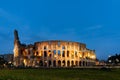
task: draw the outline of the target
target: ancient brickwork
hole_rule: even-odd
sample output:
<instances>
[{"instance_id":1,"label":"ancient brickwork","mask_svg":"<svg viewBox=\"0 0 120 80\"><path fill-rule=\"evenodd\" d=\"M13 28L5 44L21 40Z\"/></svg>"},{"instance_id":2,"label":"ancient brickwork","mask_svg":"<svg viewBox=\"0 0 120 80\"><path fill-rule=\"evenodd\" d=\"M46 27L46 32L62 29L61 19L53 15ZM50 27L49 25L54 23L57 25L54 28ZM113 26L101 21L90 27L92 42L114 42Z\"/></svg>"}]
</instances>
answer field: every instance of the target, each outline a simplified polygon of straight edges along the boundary
<instances>
[{"instance_id":1,"label":"ancient brickwork","mask_svg":"<svg viewBox=\"0 0 120 80\"><path fill-rule=\"evenodd\" d=\"M39 67L69 67L73 66L77 67L82 66L90 66L95 65L95 61L96 57L95 52L94 50L87 49L85 44L77 42L66 41L58 40L52 40L46 41L36 42L32 45L26 45L20 44L19 40L20 39L15 37L14 50L14 61L16 66L25 66L30 67L28 66L34 67L38 66ZM18 39L17 41L15 40ZM18 38L18 35L17 36Z\"/></svg>"}]
</instances>

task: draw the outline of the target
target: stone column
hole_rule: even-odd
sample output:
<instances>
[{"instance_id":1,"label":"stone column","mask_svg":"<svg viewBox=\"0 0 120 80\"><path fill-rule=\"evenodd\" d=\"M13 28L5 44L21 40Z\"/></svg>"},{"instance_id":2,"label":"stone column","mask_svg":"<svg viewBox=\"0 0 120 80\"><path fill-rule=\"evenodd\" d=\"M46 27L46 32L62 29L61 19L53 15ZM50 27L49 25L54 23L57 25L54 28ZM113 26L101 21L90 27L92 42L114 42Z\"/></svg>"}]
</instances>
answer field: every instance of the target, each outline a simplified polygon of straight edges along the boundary
<instances>
[{"instance_id":1,"label":"stone column","mask_svg":"<svg viewBox=\"0 0 120 80\"><path fill-rule=\"evenodd\" d=\"M81 59L81 66L83 66L83 61Z\"/></svg>"},{"instance_id":2,"label":"stone column","mask_svg":"<svg viewBox=\"0 0 120 80\"><path fill-rule=\"evenodd\" d=\"M69 50L69 56L70 66L71 68L71 47Z\"/></svg>"},{"instance_id":3,"label":"stone column","mask_svg":"<svg viewBox=\"0 0 120 80\"><path fill-rule=\"evenodd\" d=\"M49 67L49 58L48 60L49 55L48 54L48 49L47 51L47 67Z\"/></svg>"},{"instance_id":4,"label":"stone column","mask_svg":"<svg viewBox=\"0 0 120 80\"><path fill-rule=\"evenodd\" d=\"M51 67L55 67L53 65L53 51L51 47Z\"/></svg>"},{"instance_id":5,"label":"stone column","mask_svg":"<svg viewBox=\"0 0 120 80\"><path fill-rule=\"evenodd\" d=\"M44 67L44 61L45 63L44 58L44 47L43 49L44 45L42 48L42 55L43 53L42 57L43 65Z\"/></svg>"},{"instance_id":6,"label":"stone column","mask_svg":"<svg viewBox=\"0 0 120 80\"><path fill-rule=\"evenodd\" d=\"M67 58L65 61L65 67L67 67Z\"/></svg>"},{"instance_id":7,"label":"stone column","mask_svg":"<svg viewBox=\"0 0 120 80\"><path fill-rule=\"evenodd\" d=\"M63 57L62 56L63 49L62 51L62 45L60 45L60 54L61 60L62 62ZM61 63L61 67L62 67L62 63Z\"/></svg>"}]
</instances>

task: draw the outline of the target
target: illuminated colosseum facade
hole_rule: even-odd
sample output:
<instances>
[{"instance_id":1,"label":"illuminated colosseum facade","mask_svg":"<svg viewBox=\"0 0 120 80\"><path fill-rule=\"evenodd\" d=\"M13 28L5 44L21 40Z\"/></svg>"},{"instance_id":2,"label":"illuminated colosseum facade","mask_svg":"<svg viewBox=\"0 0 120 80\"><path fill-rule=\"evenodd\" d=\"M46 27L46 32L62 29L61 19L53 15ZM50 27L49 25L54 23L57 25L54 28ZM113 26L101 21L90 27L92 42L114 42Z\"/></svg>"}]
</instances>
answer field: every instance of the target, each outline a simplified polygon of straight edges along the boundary
<instances>
[{"instance_id":1,"label":"illuminated colosseum facade","mask_svg":"<svg viewBox=\"0 0 120 80\"><path fill-rule=\"evenodd\" d=\"M33 44L28 45L22 44L20 43L18 35L18 33L15 29L14 34L15 38L14 39L14 65L17 66L34 67L64 67L74 67L87 66L91 66L95 65L96 55L95 56L95 51L93 50L87 49L85 44L77 42L66 41L58 40L54 40L44 41L36 42Z\"/></svg>"}]
</instances>

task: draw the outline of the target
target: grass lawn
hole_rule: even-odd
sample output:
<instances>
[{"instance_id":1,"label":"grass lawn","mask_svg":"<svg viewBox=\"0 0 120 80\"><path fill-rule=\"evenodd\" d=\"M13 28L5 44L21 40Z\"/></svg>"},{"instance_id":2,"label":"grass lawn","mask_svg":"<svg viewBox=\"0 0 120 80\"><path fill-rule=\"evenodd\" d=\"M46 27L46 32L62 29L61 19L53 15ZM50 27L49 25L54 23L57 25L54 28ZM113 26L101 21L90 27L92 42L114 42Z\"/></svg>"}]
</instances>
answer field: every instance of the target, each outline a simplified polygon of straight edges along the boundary
<instances>
[{"instance_id":1,"label":"grass lawn","mask_svg":"<svg viewBox=\"0 0 120 80\"><path fill-rule=\"evenodd\" d=\"M10 70L6 69L2 69L1 71L0 69L0 80L120 80L120 69L103 70L99 69L16 69Z\"/></svg>"}]
</instances>

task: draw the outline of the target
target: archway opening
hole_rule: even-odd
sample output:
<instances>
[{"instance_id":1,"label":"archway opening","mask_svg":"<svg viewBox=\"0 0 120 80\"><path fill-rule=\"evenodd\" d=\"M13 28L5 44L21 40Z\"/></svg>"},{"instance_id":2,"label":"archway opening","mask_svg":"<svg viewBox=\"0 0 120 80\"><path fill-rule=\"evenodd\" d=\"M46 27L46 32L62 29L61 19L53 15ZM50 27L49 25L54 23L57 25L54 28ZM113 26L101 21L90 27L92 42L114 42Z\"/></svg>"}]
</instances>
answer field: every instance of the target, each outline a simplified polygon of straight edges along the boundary
<instances>
[{"instance_id":1,"label":"archway opening","mask_svg":"<svg viewBox=\"0 0 120 80\"><path fill-rule=\"evenodd\" d=\"M63 68L65 65L65 60L63 60L62 62Z\"/></svg>"},{"instance_id":2,"label":"archway opening","mask_svg":"<svg viewBox=\"0 0 120 80\"><path fill-rule=\"evenodd\" d=\"M81 66L81 61L79 61L79 66Z\"/></svg>"},{"instance_id":3,"label":"archway opening","mask_svg":"<svg viewBox=\"0 0 120 80\"><path fill-rule=\"evenodd\" d=\"M77 62L76 60L75 65L78 66L78 61Z\"/></svg>"},{"instance_id":4,"label":"archway opening","mask_svg":"<svg viewBox=\"0 0 120 80\"><path fill-rule=\"evenodd\" d=\"M48 65L50 68L51 66L51 60L49 60Z\"/></svg>"},{"instance_id":5,"label":"archway opening","mask_svg":"<svg viewBox=\"0 0 120 80\"><path fill-rule=\"evenodd\" d=\"M42 66L43 66L43 62L44 61L40 60L39 65Z\"/></svg>"},{"instance_id":6,"label":"archway opening","mask_svg":"<svg viewBox=\"0 0 120 80\"><path fill-rule=\"evenodd\" d=\"M46 59L44 62L44 67L48 67L47 66L48 61Z\"/></svg>"},{"instance_id":7,"label":"archway opening","mask_svg":"<svg viewBox=\"0 0 120 80\"><path fill-rule=\"evenodd\" d=\"M58 63L58 67L61 67L61 61L59 59Z\"/></svg>"},{"instance_id":8,"label":"archway opening","mask_svg":"<svg viewBox=\"0 0 120 80\"><path fill-rule=\"evenodd\" d=\"M70 61L67 61L67 67L70 67Z\"/></svg>"},{"instance_id":9,"label":"archway opening","mask_svg":"<svg viewBox=\"0 0 120 80\"><path fill-rule=\"evenodd\" d=\"M56 67L56 61L54 59L53 63L53 67Z\"/></svg>"},{"instance_id":10,"label":"archway opening","mask_svg":"<svg viewBox=\"0 0 120 80\"><path fill-rule=\"evenodd\" d=\"M44 51L44 57L47 57L47 51Z\"/></svg>"},{"instance_id":11,"label":"archway opening","mask_svg":"<svg viewBox=\"0 0 120 80\"><path fill-rule=\"evenodd\" d=\"M86 61L83 61L83 65L84 67L86 63L84 62Z\"/></svg>"},{"instance_id":12,"label":"archway opening","mask_svg":"<svg viewBox=\"0 0 120 80\"><path fill-rule=\"evenodd\" d=\"M71 65L73 68L74 64L74 61L71 61Z\"/></svg>"}]
</instances>

